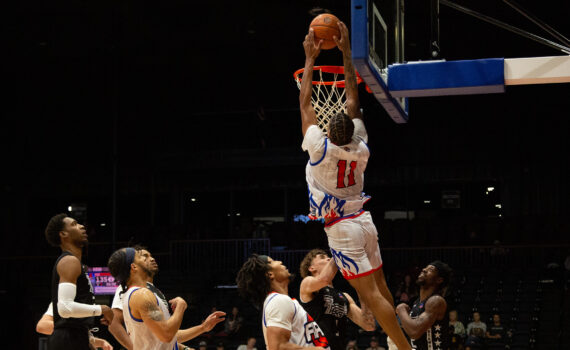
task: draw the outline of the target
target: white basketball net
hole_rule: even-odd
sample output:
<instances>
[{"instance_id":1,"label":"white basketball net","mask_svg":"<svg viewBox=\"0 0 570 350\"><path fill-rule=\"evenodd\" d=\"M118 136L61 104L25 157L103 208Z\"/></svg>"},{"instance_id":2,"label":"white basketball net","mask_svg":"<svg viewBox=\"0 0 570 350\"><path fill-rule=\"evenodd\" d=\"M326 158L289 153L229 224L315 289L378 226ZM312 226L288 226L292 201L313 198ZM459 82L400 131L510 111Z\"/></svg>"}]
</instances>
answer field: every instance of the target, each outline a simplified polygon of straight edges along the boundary
<instances>
[{"instance_id":1,"label":"white basketball net","mask_svg":"<svg viewBox=\"0 0 570 350\"><path fill-rule=\"evenodd\" d=\"M341 75L344 79L344 73L332 73L324 72L318 68L313 72L318 72L319 76L319 84L313 84L311 101L316 113L317 123L321 130L326 133L328 129L329 118L341 111L346 113L346 103L344 86L339 88L336 83L329 85L325 85L325 81L329 82L333 81L338 82L338 76ZM297 75L296 80L299 90L301 87L301 79Z\"/></svg>"}]
</instances>

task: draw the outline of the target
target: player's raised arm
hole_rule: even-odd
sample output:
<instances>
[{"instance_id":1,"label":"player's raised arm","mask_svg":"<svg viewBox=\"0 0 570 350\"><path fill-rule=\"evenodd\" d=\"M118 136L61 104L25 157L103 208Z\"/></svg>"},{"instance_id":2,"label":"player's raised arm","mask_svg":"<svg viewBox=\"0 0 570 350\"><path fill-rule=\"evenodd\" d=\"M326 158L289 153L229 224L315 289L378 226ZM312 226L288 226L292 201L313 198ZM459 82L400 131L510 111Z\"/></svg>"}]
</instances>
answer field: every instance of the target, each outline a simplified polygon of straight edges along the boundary
<instances>
[{"instance_id":1,"label":"player's raised arm","mask_svg":"<svg viewBox=\"0 0 570 350\"><path fill-rule=\"evenodd\" d=\"M341 35L341 38L333 37L340 51L342 50L344 66L345 86L347 105L347 115L352 119L357 118L361 118L360 106L358 92L357 82L355 69L353 65L351 54L351 48L348 29L343 22L339 21L338 24Z\"/></svg>"},{"instance_id":2,"label":"player's raised arm","mask_svg":"<svg viewBox=\"0 0 570 350\"><path fill-rule=\"evenodd\" d=\"M349 319L363 329L363 330L371 332L375 330L375 320L373 315L370 309L361 301L361 307L358 306L351 296L347 293L343 293L349 302L349 306L348 315Z\"/></svg>"},{"instance_id":3,"label":"player's raised arm","mask_svg":"<svg viewBox=\"0 0 570 350\"><path fill-rule=\"evenodd\" d=\"M307 34L303 43L306 59L301 83L299 100L302 122L302 132L304 136L310 125L316 125L317 121L316 118L316 114L311 102L312 88L312 82L313 70L316 58L320 52L322 44L322 40L315 44L314 32L313 29L309 29L309 33Z\"/></svg>"},{"instance_id":4,"label":"player's raised arm","mask_svg":"<svg viewBox=\"0 0 570 350\"><path fill-rule=\"evenodd\" d=\"M329 260L329 261L322 271L316 276L308 276L303 279L300 286L300 292L302 299L308 300L307 296L320 290L320 289L332 284L332 282L338 270L333 258Z\"/></svg>"}]
</instances>

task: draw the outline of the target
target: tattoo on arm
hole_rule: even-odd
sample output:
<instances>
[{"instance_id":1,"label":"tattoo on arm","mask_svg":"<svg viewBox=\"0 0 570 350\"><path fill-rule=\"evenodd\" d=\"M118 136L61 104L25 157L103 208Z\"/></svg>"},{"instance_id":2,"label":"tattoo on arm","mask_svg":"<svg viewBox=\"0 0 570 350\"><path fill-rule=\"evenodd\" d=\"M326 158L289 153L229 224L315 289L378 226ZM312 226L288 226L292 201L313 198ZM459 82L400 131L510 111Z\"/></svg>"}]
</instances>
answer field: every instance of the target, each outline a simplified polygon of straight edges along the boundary
<instances>
[{"instance_id":1,"label":"tattoo on arm","mask_svg":"<svg viewBox=\"0 0 570 350\"><path fill-rule=\"evenodd\" d=\"M347 90L354 91L355 88L356 90L356 76L354 67L351 58L345 58L344 62L345 70L345 85L346 83Z\"/></svg>"},{"instance_id":2,"label":"tattoo on arm","mask_svg":"<svg viewBox=\"0 0 570 350\"><path fill-rule=\"evenodd\" d=\"M163 313L160 309L157 304L151 301L146 301L145 304L145 309L150 319L154 320L155 321L160 321L164 319L164 317Z\"/></svg>"}]
</instances>

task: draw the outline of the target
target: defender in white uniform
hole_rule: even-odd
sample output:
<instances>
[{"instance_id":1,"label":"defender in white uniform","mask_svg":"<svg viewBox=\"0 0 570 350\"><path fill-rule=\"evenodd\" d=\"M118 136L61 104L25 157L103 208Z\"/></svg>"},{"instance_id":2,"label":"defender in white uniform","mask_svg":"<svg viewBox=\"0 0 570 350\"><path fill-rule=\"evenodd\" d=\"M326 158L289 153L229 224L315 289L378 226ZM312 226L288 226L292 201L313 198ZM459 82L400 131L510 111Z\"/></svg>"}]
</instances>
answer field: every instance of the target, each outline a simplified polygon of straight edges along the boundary
<instances>
[{"instance_id":1,"label":"defender in white uniform","mask_svg":"<svg viewBox=\"0 0 570 350\"><path fill-rule=\"evenodd\" d=\"M187 304L182 298L178 297L170 300L173 311L172 317L165 302L146 287L149 273L157 264L148 251L131 248L124 248L112 253L108 263L109 269L114 278L120 282L121 286L129 288L123 296L123 318L134 349L141 350L169 350L178 349L176 334L180 327Z\"/></svg>"},{"instance_id":2,"label":"defender in white uniform","mask_svg":"<svg viewBox=\"0 0 570 350\"><path fill-rule=\"evenodd\" d=\"M168 322L170 315L167 304L157 295L151 292L153 296L154 300L150 299L148 293L150 290L145 287L134 286L129 288L123 297L123 316L128 334L133 344L133 349L148 349L165 350L178 349L177 340L175 336L168 342L163 342L164 338L161 340L153 333L152 328L146 325L142 317L138 318L133 314L133 308L137 307L136 302L133 302L133 307L132 309L130 303L133 296L143 299L145 303L152 303L158 306L158 310L154 310L152 317L156 320L162 320Z\"/></svg>"},{"instance_id":3,"label":"defender in white uniform","mask_svg":"<svg viewBox=\"0 0 570 350\"><path fill-rule=\"evenodd\" d=\"M125 339L116 336L125 333L125 328L119 323L110 328L117 339L128 349L186 349L187 347L180 343L185 342L211 330L217 324L224 321L225 312L217 311L211 314L199 325L185 329L179 330L183 312L187 305L180 297L170 300L173 313L171 316L166 296L151 282L158 271L158 265L150 253L143 247L137 246L133 248L119 249L111 255L108 264L111 273L115 279L121 283L116 292L112 307L114 311L121 314L119 319L124 320L128 335ZM121 292L128 287L127 291Z\"/></svg>"},{"instance_id":4,"label":"defender in white uniform","mask_svg":"<svg viewBox=\"0 0 570 350\"><path fill-rule=\"evenodd\" d=\"M323 42L315 43L314 34L311 28L303 43L306 58L303 76L299 96L304 140L301 148L309 153L310 158L306 168L306 177L309 191L310 209L310 217L314 219L321 218L325 220L325 229L333 258L342 274L358 292L362 300L369 306L378 322L396 344L400 350L411 349L396 319L392 296L386 284L378 242L378 234L369 212L363 210L363 204L370 199L362 192L363 188L364 173L370 154L367 144L368 138L361 116L355 70L352 63L348 29L343 22L338 22L342 38L334 38L343 55L346 97L346 113L340 112L330 118L326 135L317 126L316 114L311 101L313 68Z\"/></svg>"},{"instance_id":5,"label":"defender in white uniform","mask_svg":"<svg viewBox=\"0 0 570 350\"><path fill-rule=\"evenodd\" d=\"M263 333L268 350L277 350L285 348L289 350L299 349L330 350L328 342L324 334L312 317L305 311L297 301L288 296L288 287L291 275L285 266L279 261L275 261L267 256L254 254L244 264L241 268L236 279L240 294L251 301L258 308L263 307L262 320Z\"/></svg>"}]
</instances>

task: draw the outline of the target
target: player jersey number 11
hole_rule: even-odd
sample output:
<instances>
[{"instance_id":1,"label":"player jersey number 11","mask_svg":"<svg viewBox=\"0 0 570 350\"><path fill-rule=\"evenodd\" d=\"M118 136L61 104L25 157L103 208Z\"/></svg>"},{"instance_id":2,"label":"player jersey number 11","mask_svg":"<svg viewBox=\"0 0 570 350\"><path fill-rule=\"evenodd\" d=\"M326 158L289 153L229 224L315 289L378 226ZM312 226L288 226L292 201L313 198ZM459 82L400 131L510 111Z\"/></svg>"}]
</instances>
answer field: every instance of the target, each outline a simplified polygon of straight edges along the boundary
<instances>
[{"instance_id":1,"label":"player jersey number 11","mask_svg":"<svg viewBox=\"0 0 570 350\"><path fill-rule=\"evenodd\" d=\"M339 160L337 164L338 169L337 180L337 188L343 188L352 186L356 184L354 177L354 171L357 165L357 161L351 161L349 165L350 169L348 175L348 183L349 184L345 185L345 180L347 164L347 160Z\"/></svg>"}]
</instances>

